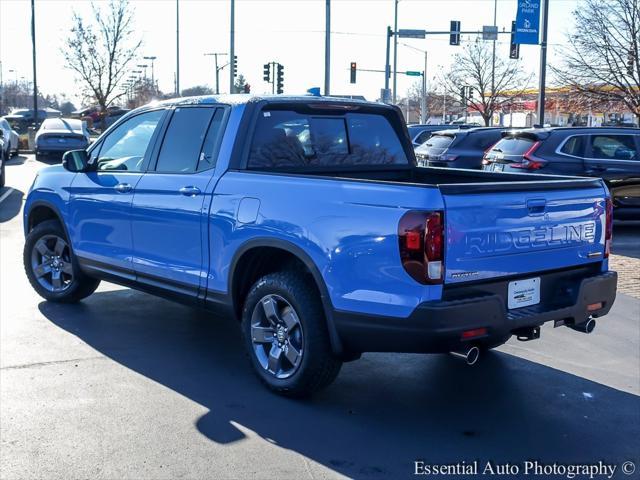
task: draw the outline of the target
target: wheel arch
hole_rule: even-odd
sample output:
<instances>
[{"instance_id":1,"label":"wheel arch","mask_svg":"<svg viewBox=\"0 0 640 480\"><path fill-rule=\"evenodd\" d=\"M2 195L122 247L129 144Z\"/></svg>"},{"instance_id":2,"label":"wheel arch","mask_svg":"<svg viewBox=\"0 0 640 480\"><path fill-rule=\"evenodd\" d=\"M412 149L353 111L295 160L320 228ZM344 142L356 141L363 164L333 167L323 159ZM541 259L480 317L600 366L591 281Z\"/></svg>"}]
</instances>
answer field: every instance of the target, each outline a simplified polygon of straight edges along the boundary
<instances>
[{"instance_id":1,"label":"wheel arch","mask_svg":"<svg viewBox=\"0 0 640 480\"><path fill-rule=\"evenodd\" d=\"M230 265L228 280L228 293L237 319L241 317L242 301L255 281L263 275L278 270L278 266L290 262L299 266L311 277L316 287L322 303L332 348L334 354L343 354L343 348L333 320L333 307L326 284L316 264L307 252L297 245L289 241L271 238L255 238L243 244L236 252ZM252 263L256 260L261 262L257 269L246 269L247 265Z\"/></svg>"},{"instance_id":2,"label":"wheel arch","mask_svg":"<svg viewBox=\"0 0 640 480\"><path fill-rule=\"evenodd\" d=\"M57 220L63 229L71 247L70 237L66 225L60 212L56 206L48 202L42 201L34 201L31 205L27 214L25 224L25 234L27 234L40 223L50 220Z\"/></svg>"}]
</instances>

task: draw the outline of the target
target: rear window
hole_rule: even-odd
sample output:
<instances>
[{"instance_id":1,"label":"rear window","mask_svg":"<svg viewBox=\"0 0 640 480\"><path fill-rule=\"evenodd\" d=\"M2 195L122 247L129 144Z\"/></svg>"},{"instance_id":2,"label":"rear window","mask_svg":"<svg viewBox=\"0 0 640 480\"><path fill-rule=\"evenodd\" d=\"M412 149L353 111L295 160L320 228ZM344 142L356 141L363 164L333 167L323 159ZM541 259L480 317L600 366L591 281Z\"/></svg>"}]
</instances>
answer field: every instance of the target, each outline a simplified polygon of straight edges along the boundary
<instances>
[{"instance_id":1,"label":"rear window","mask_svg":"<svg viewBox=\"0 0 640 480\"><path fill-rule=\"evenodd\" d=\"M453 142L456 137L455 136L441 135L435 135L430 138L425 145L426 147L437 148L448 148Z\"/></svg>"},{"instance_id":2,"label":"rear window","mask_svg":"<svg viewBox=\"0 0 640 480\"><path fill-rule=\"evenodd\" d=\"M522 155L530 149L534 142L533 139L522 137L505 137L495 144L491 151L498 153L503 153L507 155Z\"/></svg>"},{"instance_id":3,"label":"rear window","mask_svg":"<svg viewBox=\"0 0 640 480\"><path fill-rule=\"evenodd\" d=\"M386 117L382 115L362 113L347 113L336 115L316 115L284 110L267 110L260 113L250 151L248 164L248 168L320 166L381 165L407 165L408 161L400 139Z\"/></svg>"}]
</instances>

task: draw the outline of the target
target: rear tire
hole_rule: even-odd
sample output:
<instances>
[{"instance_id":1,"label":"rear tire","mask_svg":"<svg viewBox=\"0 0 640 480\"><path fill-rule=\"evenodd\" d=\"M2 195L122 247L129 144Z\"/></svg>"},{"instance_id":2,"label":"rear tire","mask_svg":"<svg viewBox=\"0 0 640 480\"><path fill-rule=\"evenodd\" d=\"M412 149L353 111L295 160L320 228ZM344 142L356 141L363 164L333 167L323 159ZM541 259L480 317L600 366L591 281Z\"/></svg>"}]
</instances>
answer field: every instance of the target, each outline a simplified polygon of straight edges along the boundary
<instances>
[{"instance_id":1,"label":"rear tire","mask_svg":"<svg viewBox=\"0 0 640 480\"><path fill-rule=\"evenodd\" d=\"M342 362L332 352L323 306L315 287L303 274L293 271L283 271L266 275L256 282L247 295L242 313L242 331L246 347L254 370L262 382L271 390L281 395L298 397L307 396L329 385L338 375Z\"/></svg>"},{"instance_id":2,"label":"rear tire","mask_svg":"<svg viewBox=\"0 0 640 480\"><path fill-rule=\"evenodd\" d=\"M98 286L101 281L89 277L81 271L62 226L55 219L39 223L27 236L23 253L24 268L30 283L36 292L47 301L66 303L75 303L92 294Z\"/></svg>"}]
</instances>

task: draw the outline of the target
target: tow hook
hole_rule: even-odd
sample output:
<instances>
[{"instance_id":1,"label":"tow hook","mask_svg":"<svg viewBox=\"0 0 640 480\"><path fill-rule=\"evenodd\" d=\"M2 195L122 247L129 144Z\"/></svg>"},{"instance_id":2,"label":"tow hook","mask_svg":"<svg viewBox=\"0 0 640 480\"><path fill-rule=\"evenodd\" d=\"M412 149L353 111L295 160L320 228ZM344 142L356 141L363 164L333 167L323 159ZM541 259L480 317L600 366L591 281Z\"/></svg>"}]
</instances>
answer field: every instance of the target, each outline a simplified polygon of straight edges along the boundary
<instances>
[{"instance_id":1,"label":"tow hook","mask_svg":"<svg viewBox=\"0 0 640 480\"><path fill-rule=\"evenodd\" d=\"M568 324L567 326L572 329L580 332L589 334L592 333L596 326L596 320L590 316L588 320L579 324Z\"/></svg>"},{"instance_id":2,"label":"tow hook","mask_svg":"<svg viewBox=\"0 0 640 480\"><path fill-rule=\"evenodd\" d=\"M480 351L477 346L471 346L464 349L457 351L451 351L450 354L455 357L462 359L470 366L475 364L479 361Z\"/></svg>"},{"instance_id":3,"label":"tow hook","mask_svg":"<svg viewBox=\"0 0 640 480\"><path fill-rule=\"evenodd\" d=\"M540 337L540 326L534 327L525 327L517 329L512 332L516 337L520 341L529 341L541 338Z\"/></svg>"}]
</instances>

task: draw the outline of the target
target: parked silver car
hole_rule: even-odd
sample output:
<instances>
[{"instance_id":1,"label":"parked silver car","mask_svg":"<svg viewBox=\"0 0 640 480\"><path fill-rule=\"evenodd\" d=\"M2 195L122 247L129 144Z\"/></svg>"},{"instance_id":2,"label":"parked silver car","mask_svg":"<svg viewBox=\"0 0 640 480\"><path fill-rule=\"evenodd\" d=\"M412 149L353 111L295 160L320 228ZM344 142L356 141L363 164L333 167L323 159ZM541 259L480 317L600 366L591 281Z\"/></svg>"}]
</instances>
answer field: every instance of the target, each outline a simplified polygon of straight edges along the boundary
<instances>
[{"instance_id":1,"label":"parked silver car","mask_svg":"<svg viewBox=\"0 0 640 480\"><path fill-rule=\"evenodd\" d=\"M35 141L36 159L40 160L49 155L55 154L60 157L67 151L87 148L89 144L89 133L85 122L77 119L55 118L49 118L44 121L36 134Z\"/></svg>"}]
</instances>

